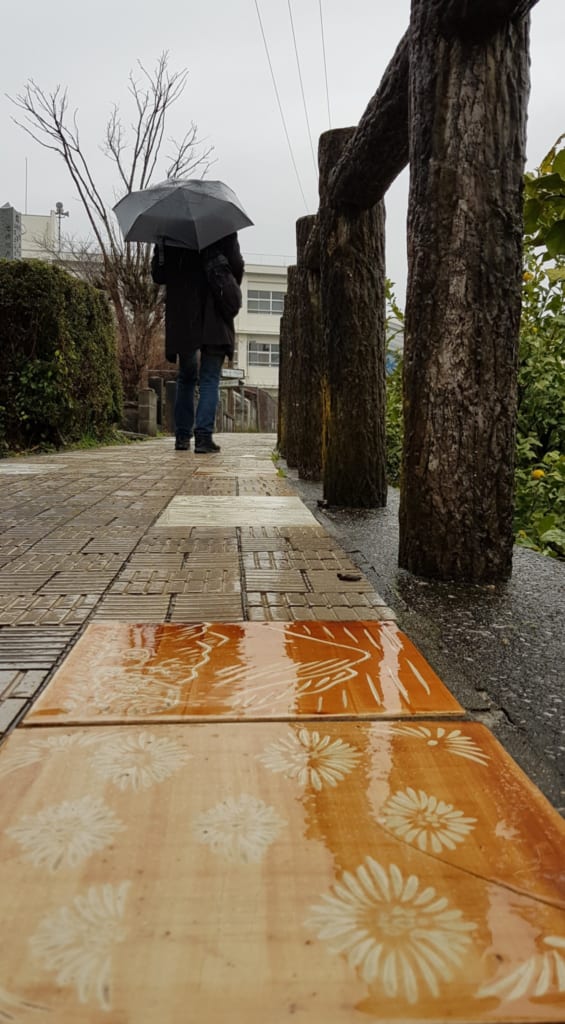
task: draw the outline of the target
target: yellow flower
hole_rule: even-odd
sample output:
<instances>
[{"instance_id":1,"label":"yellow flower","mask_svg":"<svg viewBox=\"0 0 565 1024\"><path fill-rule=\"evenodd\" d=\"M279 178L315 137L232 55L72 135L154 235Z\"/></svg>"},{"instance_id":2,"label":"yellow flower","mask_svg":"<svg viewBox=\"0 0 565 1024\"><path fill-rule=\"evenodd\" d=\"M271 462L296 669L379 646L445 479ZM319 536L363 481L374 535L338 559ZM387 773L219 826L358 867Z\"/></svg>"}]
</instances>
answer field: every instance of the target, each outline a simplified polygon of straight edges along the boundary
<instances>
[{"instance_id":1,"label":"yellow flower","mask_svg":"<svg viewBox=\"0 0 565 1024\"><path fill-rule=\"evenodd\" d=\"M537 479L544 478L545 474L544 470L540 469L536 469L532 471L532 478Z\"/></svg>"},{"instance_id":2,"label":"yellow flower","mask_svg":"<svg viewBox=\"0 0 565 1024\"><path fill-rule=\"evenodd\" d=\"M534 275L526 270L523 275L523 280L526 282L533 280Z\"/></svg>"}]
</instances>

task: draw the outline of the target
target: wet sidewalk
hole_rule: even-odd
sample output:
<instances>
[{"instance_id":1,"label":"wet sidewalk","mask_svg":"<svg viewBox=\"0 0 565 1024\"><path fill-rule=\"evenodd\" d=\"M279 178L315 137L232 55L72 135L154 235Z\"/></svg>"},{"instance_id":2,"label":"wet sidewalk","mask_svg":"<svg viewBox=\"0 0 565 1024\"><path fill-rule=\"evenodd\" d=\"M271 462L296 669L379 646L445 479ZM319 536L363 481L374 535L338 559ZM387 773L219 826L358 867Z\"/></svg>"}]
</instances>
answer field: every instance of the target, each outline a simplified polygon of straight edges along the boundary
<instances>
[{"instance_id":1,"label":"wet sidewalk","mask_svg":"<svg viewBox=\"0 0 565 1024\"><path fill-rule=\"evenodd\" d=\"M292 1015L307 1022L402 1021L561 1021L565 1019L565 894L562 871L565 832L562 820L486 728L467 713L396 623L394 612L337 542L323 529L270 458L276 439L267 435L224 435L220 456L173 452L171 441L0 462L0 729L11 733L0 749L2 922L11 939L0 960L0 1019L63 1024L107 1020L117 1024L245 1021L278 1024Z\"/></svg>"}]
</instances>

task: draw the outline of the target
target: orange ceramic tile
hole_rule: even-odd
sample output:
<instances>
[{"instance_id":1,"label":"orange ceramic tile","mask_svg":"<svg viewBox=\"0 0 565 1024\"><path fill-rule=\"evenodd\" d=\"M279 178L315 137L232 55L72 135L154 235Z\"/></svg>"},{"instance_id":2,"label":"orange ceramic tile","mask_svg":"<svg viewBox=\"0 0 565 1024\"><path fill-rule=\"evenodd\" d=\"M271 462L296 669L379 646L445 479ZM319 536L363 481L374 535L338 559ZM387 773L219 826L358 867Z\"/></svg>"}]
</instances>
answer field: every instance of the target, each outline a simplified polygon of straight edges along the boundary
<instances>
[{"instance_id":1,"label":"orange ceramic tile","mask_svg":"<svg viewBox=\"0 0 565 1024\"><path fill-rule=\"evenodd\" d=\"M329 623L318 622L298 623L247 622L239 624L210 623L197 625L104 623L90 625L25 720L26 725L62 721L71 723L229 718L270 719L306 716L396 716L422 714L462 714L462 709L406 636L392 623L357 622Z\"/></svg>"},{"instance_id":2,"label":"orange ceramic tile","mask_svg":"<svg viewBox=\"0 0 565 1024\"><path fill-rule=\"evenodd\" d=\"M207 1024L282 1024L293 1016L307 1024L367 1024L371 1022L548 1022L565 1020L565 893L562 880L564 823L482 726L435 721L425 723L311 722L210 723L18 730L0 751L1 834L3 952L0 965L0 1017L26 1022L141 1024L203 1022Z\"/></svg>"}]
</instances>

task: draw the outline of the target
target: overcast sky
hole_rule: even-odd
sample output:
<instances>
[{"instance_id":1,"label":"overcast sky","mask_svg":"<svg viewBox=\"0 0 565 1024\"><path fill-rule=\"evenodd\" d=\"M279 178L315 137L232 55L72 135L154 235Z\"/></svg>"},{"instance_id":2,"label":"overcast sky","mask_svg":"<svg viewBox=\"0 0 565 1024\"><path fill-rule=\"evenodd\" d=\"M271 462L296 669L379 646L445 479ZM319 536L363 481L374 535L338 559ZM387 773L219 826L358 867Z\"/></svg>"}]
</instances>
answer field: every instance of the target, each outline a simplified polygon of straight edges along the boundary
<instances>
[{"instance_id":1,"label":"overcast sky","mask_svg":"<svg viewBox=\"0 0 565 1024\"><path fill-rule=\"evenodd\" d=\"M107 116L114 101L128 110L127 75L138 59L152 67L162 50L169 50L171 69L189 68L187 91L171 112L167 135L180 138L192 119L197 123L201 137L214 145L216 162L207 175L226 181L237 193L256 225L239 236L247 261L291 262L295 251L294 227L297 217L317 210L317 183L300 86L288 0L257 0L306 205L294 171L269 70L255 0L138 0L134 3L100 0L95 4L80 4L73 0L29 0L24 4L10 4L2 19L0 53L3 93L17 94L30 76L47 91L59 84L68 87L71 108L77 107L80 129L95 178L111 204L118 197L112 166L99 149ZM410 0L322 0L331 128L357 124L409 20ZM25 197L25 162L28 158L28 213L48 213L60 199L71 214L63 226L78 238L88 234L86 221L61 158L37 145L10 121L14 110L4 94L0 100L2 155L0 166L0 205L7 201L23 212ZM528 166L534 167L565 128L562 69L565 28L565 0L540 0L532 15L532 88L529 112ZM329 127L319 0L290 0L314 153L319 134ZM405 285L405 227L408 172L403 173L387 196L387 271L402 298ZM166 162L164 158L155 179L163 178Z\"/></svg>"}]
</instances>

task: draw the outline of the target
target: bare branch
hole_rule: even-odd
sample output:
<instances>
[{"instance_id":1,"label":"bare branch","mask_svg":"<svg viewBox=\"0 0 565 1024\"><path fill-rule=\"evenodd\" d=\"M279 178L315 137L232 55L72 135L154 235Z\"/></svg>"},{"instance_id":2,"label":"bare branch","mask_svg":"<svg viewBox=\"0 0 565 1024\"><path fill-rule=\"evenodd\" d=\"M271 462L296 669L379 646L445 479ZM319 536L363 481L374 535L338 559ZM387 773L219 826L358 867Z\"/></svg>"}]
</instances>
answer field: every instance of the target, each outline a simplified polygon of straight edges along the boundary
<instances>
[{"instance_id":1,"label":"bare branch","mask_svg":"<svg viewBox=\"0 0 565 1024\"><path fill-rule=\"evenodd\" d=\"M141 381L149 352L162 323L162 303L150 273L151 246L139 243L124 243L109 205L96 184L90 159L80 134L77 111L70 114L67 91L58 85L51 93L43 91L31 78L22 91L12 101L22 115L16 123L41 146L58 154L64 162L87 217L93 237L90 243L66 243L64 265L72 272L91 277L107 291L115 310L126 389L131 392ZM166 52L159 57L153 71L138 63L139 77L130 72L128 90L133 106L131 125L126 128L118 103L113 106L105 128L101 149L114 163L122 194L149 186L161 158L168 111L184 92L188 75L187 69L171 73ZM176 175L185 175L200 166L204 175L210 164L211 146L200 149L194 124L179 143L172 143L173 153L165 157Z\"/></svg>"}]
</instances>

